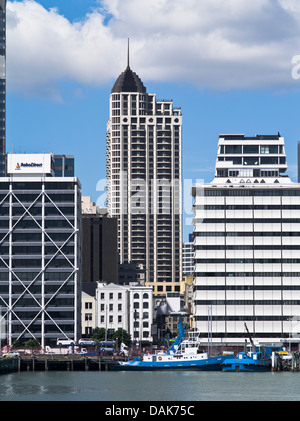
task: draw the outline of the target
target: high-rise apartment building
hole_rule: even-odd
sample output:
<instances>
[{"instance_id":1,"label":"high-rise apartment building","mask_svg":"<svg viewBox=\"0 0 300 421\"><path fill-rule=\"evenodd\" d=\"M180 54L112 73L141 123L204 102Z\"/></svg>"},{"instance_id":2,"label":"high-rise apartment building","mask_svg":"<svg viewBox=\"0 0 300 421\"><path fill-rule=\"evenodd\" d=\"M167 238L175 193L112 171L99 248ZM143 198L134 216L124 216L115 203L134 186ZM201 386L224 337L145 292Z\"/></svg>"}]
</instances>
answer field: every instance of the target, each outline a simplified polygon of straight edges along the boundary
<instances>
[{"instance_id":1,"label":"high-rise apartment building","mask_svg":"<svg viewBox=\"0 0 300 421\"><path fill-rule=\"evenodd\" d=\"M22 345L29 339L35 339L43 346L56 344L57 338L78 340L81 335L81 229L81 185L76 177L54 177L53 154L11 154L7 158L9 176L1 178L0 187L0 303L2 320L7 328L7 338L10 345L17 341Z\"/></svg>"},{"instance_id":2,"label":"high-rise apartment building","mask_svg":"<svg viewBox=\"0 0 300 421\"><path fill-rule=\"evenodd\" d=\"M247 337L246 326L255 339L261 341L276 342L293 337L296 341L299 336L300 292L300 184L293 183L285 173L287 168L284 141L278 132L278 135L247 137L243 135L219 135L215 177L211 183L193 186L192 193L194 200L194 240L195 258L194 307L195 325L203 334L203 338L210 336L215 343L233 343L242 344Z\"/></svg>"},{"instance_id":3,"label":"high-rise apartment building","mask_svg":"<svg viewBox=\"0 0 300 421\"><path fill-rule=\"evenodd\" d=\"M155 94L148 94L141 80L128 65L115 82L110 95L110 115L107 126L107 206L109 215L118 217L118 245L121 264L130 262L142 265L146 272L146 285L154 286L154 294L165 294L166 292L179 291L182 270L181 266L182 250L182 181L181 147L182 137L182 116L180 108L173 107L173 100L157 100Z\"/></svg>"},{"instance_id":4,"label":"high-rise apartment building","mask_svg":"<svg viewBox=\"0 0 300 421\"><path fill-rule=\"evenodd\" d=\"M6 0L0 0L0 176L5 176L6 172L6 108Z\"/></svg>"}]
</instances>

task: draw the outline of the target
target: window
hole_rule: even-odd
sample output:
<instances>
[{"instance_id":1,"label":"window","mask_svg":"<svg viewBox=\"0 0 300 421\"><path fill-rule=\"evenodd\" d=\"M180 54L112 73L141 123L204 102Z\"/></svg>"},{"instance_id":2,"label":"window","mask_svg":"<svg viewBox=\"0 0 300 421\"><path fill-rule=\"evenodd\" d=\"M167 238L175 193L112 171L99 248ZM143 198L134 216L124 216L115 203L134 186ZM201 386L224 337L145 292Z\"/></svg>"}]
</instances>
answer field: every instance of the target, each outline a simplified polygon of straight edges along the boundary
<instances>
[{"instance_id":1,"label":"window","mask_svg":"<svg viewBox=\"0 0 300 421\"><path fill-rule=\"evenodd\" d=\"M261 157L261 164L276 164L277 166L278 162L278 158L277 156L275 157Z\"/></svg>"},{"instance_id":2,"label":"window","mask_svg":"<svg viewBox=\"0 0 300 421\"><path fill-rule=\"evenodd\" d=\"M225 148L225 153L228 154L241 154L242 152L242 146L240 145L226 145Z\"/></svg>"},{"instance_id":3,"label":"window","mask_svg":"<svg viewBox=\"0 0 300 421\"><path fill-rule=\"evenodd\" d=\"M259 158L257 157L244 157L243 160L244 165L258 165L259 163Z\"/></svg>"},{"instance_id":4,"label":"window","mask_svg":"<svg viewBox=\"0 0 300 421\"><path fill-rule=\"evenodd\" d=\"M244 154L258 154L259 152L259 146L257 145L244 145L243 150Z\"/></svg>"}]
</instances>

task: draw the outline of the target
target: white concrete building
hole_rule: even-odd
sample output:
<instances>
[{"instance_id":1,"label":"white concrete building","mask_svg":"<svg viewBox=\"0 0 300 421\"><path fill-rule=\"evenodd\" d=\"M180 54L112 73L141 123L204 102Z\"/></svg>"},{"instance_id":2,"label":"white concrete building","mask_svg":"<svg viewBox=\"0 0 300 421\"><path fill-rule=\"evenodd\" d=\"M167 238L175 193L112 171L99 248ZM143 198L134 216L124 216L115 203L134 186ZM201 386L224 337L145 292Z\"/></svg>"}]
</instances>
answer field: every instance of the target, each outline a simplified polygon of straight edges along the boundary
<instances>
[{"instance_id":1,"label":"white concrete building","mask_svg":"<svg viewBox=\"0 0 300 421\"><path fill-rule=\"evenodd\" d=\"M293 183L284 173L287 169L284 140L279 134L274 136L264 136L246 137L242 135L220 135L219 139L215 178L210 184L196 185L191 189L194 200L194 239L195 261L194 298L195 325L207 339L210 330L213 343L233 343L242 344L247 336L244 323L256 340L274 342L291 337L296 341L299 336L300 294L300 184ZM207 322L211 316L212 323Z\"/></svg>"},{"instance_id":2,"label":"white concrete building","mask_svg":"<svg viewBox=\"0 0 300 421\"><path fill-rule=\"evenodd\" d=\"M146 287L137 285L131 286L126 286L114 284L107 284L99 282L96 291L96 323L97 327L104 328L109 331L115 331L120 328L128 331L131 335L132 340L137 342L146 341L152 342L151 329L153 321L153 291L151 287Z\"/></svg>"},{"instance_id":3,"label":"white concrete building","mask_svg":"<svg viewBox=\"0 0 300 421\"><path fill-rule=\"evenodd\" d=\"M81 321L82 331L82 336L85 337L89 337L92 333L96 327L96 300L94 296L82 291L82 317Z\"/></svg>"}]
</instances>

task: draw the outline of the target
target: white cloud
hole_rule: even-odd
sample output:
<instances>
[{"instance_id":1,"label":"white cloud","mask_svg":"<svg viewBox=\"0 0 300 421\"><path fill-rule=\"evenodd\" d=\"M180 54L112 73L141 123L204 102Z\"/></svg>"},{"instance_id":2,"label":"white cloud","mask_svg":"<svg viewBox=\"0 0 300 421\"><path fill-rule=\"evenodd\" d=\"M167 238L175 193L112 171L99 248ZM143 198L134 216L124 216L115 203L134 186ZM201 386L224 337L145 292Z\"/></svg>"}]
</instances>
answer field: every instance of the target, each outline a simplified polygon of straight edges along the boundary
<instances>
[{"instance_id":1,"label":"white cloud","mask_svg":"<svg viewBox=\"0 0 300 421\"><path fill-rule=\"evenodd\" d=\"M47 10L35 0L25 0L21 2L7 1L7 76L9 89L29 93L59 96L58 82L65 79L75 80L82 84L99 85L112 81L126 66L126 39L130 37L131 52L130 57L131 66L140 76L145 83L149 80L190 82L200 87L210 87L214 89L250 88L272 87L279 88L297 87L297 82L291 78L292 67L291 60L294 55L300 54L300 8L296 0L184 0L99 0L99 7L79 22L70 22L55 9Z\"/></svg>"}]
</instances>

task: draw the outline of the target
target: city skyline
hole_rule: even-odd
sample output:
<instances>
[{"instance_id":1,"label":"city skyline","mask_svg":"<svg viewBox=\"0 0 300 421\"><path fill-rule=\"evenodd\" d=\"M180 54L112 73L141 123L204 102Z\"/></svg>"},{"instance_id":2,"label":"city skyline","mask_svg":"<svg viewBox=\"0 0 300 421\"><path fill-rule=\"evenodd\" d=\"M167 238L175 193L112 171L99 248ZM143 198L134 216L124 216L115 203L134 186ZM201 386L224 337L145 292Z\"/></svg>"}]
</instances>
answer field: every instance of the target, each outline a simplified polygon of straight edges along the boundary
<instances>
[{"instance_id":1,"label":"city skyline","mask_svg":"<svg viewBox=\"0 0 300 421\"><path fill-rule=\"evenodd\" d=\"M219 133L242 133L246 135L281 133L285 140L289 174L294 182L297 178L297 142L300 137L297 123L299 82L296 70L298 40L294 34L299 24L299 7L295 1L265 1L224 5L220 1L200 2L190 1L183 10L180 2L172 2L172 8L168 8L169 1L147 3L139 0L139 11L134 8L135 1L72 1L72 6L63 0L7 1L7 152L27 153L48 152L72 154L76 157L76 173L82 184L82 192L96 202L103 192L98 181L105 179L105 152L106 122L109 115L107 100L113 82L126 65L128 36L131 44L131 66L147 86L148 92L156 92L158 98L172 98L175 106L180 105L183 112L183 178L193 183L200 178L209 183L213 178L216 147ZM192 225L185 226L184 220L184 241L192 230ZM151 18L151 26L144 21L145 11ZM192 202L192 198L188 196L185 211ZM217 5L218 13L212 12Z\"/></svg>"}]
</instances>

